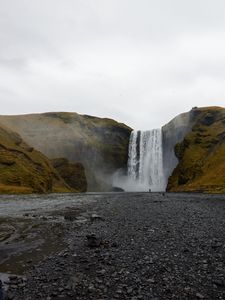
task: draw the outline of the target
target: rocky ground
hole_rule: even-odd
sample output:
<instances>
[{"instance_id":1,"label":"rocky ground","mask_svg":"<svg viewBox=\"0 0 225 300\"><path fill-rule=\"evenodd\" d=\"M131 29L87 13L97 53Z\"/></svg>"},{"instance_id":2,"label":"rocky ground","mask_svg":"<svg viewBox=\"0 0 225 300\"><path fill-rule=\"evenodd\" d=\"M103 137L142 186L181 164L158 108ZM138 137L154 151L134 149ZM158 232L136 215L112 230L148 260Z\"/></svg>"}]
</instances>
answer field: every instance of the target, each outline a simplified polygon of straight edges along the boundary
<instances>
[{"instance_id":1,"label":"rocky ground","mask_svg":"<svg viewBox=\"0 0 225 300\"><path fill-rule=\"evenodd\" d=\"M38 221L41 227L37 226L36 237L41 236L46 241L53 243L55 251L47 251L46 255L36 260L23 252L23 257L19 262L24 265L22 277L11 275L4 286L8 288L6 299L75 299L79 300L98 299L160 300L165 299L225 299L225 196L217 195L186 194L121 193L99 195L94 202L88 202L78 208L70 207L62 211L60 222L55 222L54 227L47 217ZM0 265L0 271L12 268L14 264L12 257ZM37 247L43 252L40 242ZM86 195L91 199L92 195Z\"/></svg>"}]
</instances>

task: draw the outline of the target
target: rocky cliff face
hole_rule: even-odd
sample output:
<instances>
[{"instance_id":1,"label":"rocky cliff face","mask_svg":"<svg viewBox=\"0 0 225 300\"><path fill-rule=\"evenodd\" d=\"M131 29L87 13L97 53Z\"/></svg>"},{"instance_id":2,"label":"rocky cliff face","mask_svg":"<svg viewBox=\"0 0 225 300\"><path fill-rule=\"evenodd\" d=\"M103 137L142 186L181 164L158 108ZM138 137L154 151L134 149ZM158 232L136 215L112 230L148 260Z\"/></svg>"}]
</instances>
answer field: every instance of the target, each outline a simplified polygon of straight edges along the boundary
<instances>
[{"instance_id":1,"label":"rocky cliff face","mask_svg":"<svg viewBox=\"0 0 225 300\"><path fill-rule=\"evenodd\" d=\"M162 127L163 143L163 165L165 177L167 181L169 177L170 176L177 165L179 161L175 154L175 145L183 140L186 134L191 131L192 128L195 122L195 116L194 118L195 113L193 108L190 112L184 113L179 115L173 119L167 124Z\"/></svg>"},{"instance_id":2,"label":"rocky cliff face","mask_svg":"<svg viewBox=\"0 0 225 300\"><path fill-rule=\"evenodd\" d=\"M204 108L194 109L192 112L192 123L194 124L191 131L185 135L183 140L175 146L175 154L179 161L179 162L169 179L167 190L175 192L180 191L215 192L225 192L225 112L225 108L215 107Z\"/></svg>"},{"instance_id":3,"label":"rocky cliff face","mask_svg":"<svg viewBox=\"0 0 225 300\"><path fill-rule=\"evenodd\" d=\"M0 122L19 133L26 142L43 153L51 159L62 157L66 158L71 162L79 162L84 165L88 181L88 191L108 190L110 183L110 177L117 168L125 168L127 163L129 136L132 129L111 119L99 118L73 113L46 113L44 114L23 115L15 116L0 116Z\"/></svg>"},{"instance_id":4,"label":"rocky cliff face","mask_svg":"<svg viewBox=\"0 0 225 300\"><path fill-rule=\"evenodd\" d=\"M42 154L26 144L18 134L8 129L4 126L0 125L0 193L34 193L57 192L69 192L73 191L64 181L53 167L47 158Z\"/></svg>"},{"instance_id":5,"label":"rocky cliff face","mask_svg":"<svg viewBox=\"0 0 225 300\"><path fill-rule=\"evenodd\" d=\"M87 190L87 182L84 168L82 164L80 163L70 163L67 159L63 158L57 158L59 159L55 159L51 160L53 167L57 170L60 175L69 186L77 191L82 192L86 192Z\"/></svg>"}]
</instances>

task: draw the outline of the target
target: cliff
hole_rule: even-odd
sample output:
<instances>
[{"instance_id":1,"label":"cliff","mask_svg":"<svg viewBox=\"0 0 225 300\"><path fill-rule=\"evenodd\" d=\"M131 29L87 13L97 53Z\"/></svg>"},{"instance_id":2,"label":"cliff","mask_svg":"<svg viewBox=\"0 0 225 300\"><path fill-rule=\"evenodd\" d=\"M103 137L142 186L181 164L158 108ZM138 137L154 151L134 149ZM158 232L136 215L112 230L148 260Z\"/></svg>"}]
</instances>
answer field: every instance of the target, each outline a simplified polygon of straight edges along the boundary
<instances>
[{"instance_id":1,"label":"cliff","mask_svg":"<svg viewBox=\"0 0 225 300\"><path fill-rule=\"evenodd\" d=\"M177 116L173 119L167 124L162 127L163 149L163 165L165 180L167 181L169 177L172 173L178 163L178 159L175 154L174 148L177 143L182 141L187 133L191 131L194 121L192 112L186 112L188 113L183 113Z\"/></svg>"},{"instance_id":2,"label":"cliff","mask_svg":"<svg viewBox=\"0 0 225 300\"><path fill-rule=\"evenodd\" d=\"M71 192L72 190L59 175L45 156L33 148L26 144L18 134L8 129L4 126L0 125L0 193L35 193L58 192Z\"/></svg>"},{"instance_id":3,"label":"cliff","mask_svg":"<svg viewBox=\"0 0 225 300\"><path fill-rule=\"evenodd\" d=\"M192 110L192 118L193 126L190 132L185 135L183 141L175 145L175 154L179 161L179 162L169 179L167 190L173 192L181 192L185 191L217 193L225 193L225 112L225 108L215 107L208 107L204 108L197 108Z\"/></svg>"},{"instance_id":4,"label":"cliff","mask_svg":"<svg viewBox=\"0 0 225 300\"><path fill-rule=\"evenodd\" d=\"M80 115L76 113L51 113L11 116L0 116L0 122L6 126L19 133L28 144L45 154L48 158L53 159L60 157L64 157L73 163L79 162L84 165L88 183L88 190L93 191L108 190L110 185L111 176L115 170L126 167L127 162L129 138L131 129L125 125L110 119L100 118L84 115Z\"/></svg>"},{"instance_id":5,"label":"cliff","mask_svg":"<svg viewBox=\"0 0 225 300\"><path fill-rule=\"evenodd\" d=\"M72 188L80 192L86 192L87 190L87 182L83 165L80 163L70 163L67 159L63 158L60 158L51 160L53 166L68 185Z\"/></svg>"}]
</instances>

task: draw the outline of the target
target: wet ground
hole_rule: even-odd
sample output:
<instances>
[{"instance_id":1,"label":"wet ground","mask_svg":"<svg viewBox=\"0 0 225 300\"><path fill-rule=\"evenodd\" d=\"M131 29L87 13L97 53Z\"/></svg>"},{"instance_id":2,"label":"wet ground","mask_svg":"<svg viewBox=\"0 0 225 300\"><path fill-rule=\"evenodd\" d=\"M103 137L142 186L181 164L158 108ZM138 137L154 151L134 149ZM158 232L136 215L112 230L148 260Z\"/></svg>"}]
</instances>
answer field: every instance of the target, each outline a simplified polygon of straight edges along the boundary
<instances>
[{"instance_id":1,"label":"wet ground","mask_svg":"<svg viewBox=\"0 0 225 300\"><path fill-rule=\"evenodd\" d=\"M116 193L114 194L80 194L33 196L0 196L0 276L3 280L9 299L127 299L131 300L154 299L225 299L225 195L138 193Z\"/></svg>"},{"instance_id":2,"label":"wet ground","mask_svg":"<svg viewBox=\"0 0 225 300\"><path fill-rule=\"evenodd\" d=\"M0 277L4 282L7 274L12 274L23 275L30 266L44 259L53 253L65 248L64 236L64 232L68 226L67 217L68 213L73 215L74 220L78 225L87 221L88 216L85 217L85 213L87 204L92 202L100 196L97 195L87 196L83 194L80 195L76 194L56 195L53 194L49 195L44 195L8 196L4 195L0 196Z\"/></svg>"}]
</instances>

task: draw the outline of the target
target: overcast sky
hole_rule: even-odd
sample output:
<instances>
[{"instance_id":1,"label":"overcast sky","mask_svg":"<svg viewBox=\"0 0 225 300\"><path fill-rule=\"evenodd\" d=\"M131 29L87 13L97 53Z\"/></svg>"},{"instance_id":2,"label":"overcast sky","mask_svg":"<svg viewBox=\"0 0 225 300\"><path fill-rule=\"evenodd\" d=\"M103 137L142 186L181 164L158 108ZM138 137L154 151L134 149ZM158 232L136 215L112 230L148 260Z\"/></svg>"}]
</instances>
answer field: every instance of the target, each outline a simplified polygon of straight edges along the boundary
<instances>
[{"instance_id":1,"label":"overcast sky","mask_svg":"<svg viewBox=\"0 0 225 300\"><path fill-rule=\"evenodd\" d=\"M14 114L51 111L71 111L103 117L110 117L127 124L136 129L148 129L159 127L167 122L174 116L195 106L208 106L214 105L225 106L225 0L219 0L22 0L0 0L0 114Z\"/></svg>"}]
</instances>

